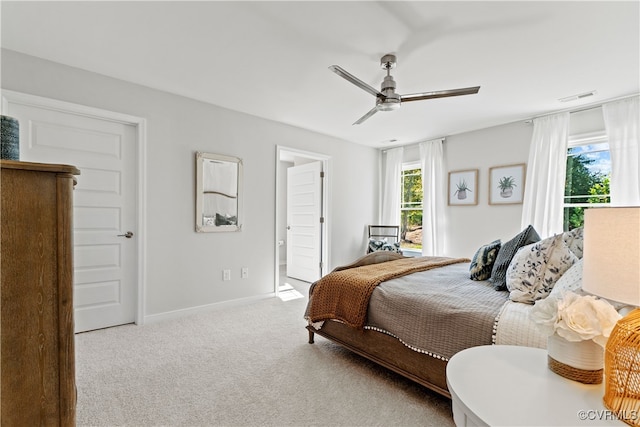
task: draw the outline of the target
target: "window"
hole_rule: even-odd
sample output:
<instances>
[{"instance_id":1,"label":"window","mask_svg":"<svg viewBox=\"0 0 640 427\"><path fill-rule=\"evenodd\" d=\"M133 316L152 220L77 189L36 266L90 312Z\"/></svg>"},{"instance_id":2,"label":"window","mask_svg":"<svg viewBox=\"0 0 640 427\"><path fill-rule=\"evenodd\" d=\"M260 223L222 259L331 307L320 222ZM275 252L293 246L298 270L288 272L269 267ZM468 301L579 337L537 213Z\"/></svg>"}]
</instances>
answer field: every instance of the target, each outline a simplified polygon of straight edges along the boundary
<instances>
[{"instance_id":1,"label":"window","mask_svg":"<svg viewBox=\"0 0 640 427\"><path fill-rule=\"evenodd\" d=\"M422 251L422 216L423 212L422 207L423 190L422 183L422 173L419 163L411 163L403 165L401 176L402 199L401 200L401 226L400 230L401 236L401 248L408 250Z\"/></svg>"},{"instance_id":2,"label":"window","mask_svg":"<svg viewBox=\"0 0 640 427\"><path fill-rule=\"evenodd\" d=\"M574 137L570 139L567 155L567 173L565 187L564 210L564 229L569 230L580 227L584 224L584 209L588 207L596 207L610 204L609 187L611 164L609 146L606 135L602 133Z\"/></svg>"}]
</instances>

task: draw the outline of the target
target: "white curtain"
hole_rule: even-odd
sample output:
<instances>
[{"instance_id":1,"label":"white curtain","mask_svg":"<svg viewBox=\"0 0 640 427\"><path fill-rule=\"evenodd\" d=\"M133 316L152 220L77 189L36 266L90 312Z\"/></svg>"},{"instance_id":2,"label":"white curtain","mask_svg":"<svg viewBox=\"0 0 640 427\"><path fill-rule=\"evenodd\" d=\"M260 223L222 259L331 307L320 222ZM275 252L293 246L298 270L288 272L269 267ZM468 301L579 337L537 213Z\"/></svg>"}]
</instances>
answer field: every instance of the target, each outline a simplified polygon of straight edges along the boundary
<instances>
[{"instance_id":1,"label":"white curtain","mask_svg":"<svg viewBox=\"0 0 640 427\"><path fill-rule=\"evenodd\" d=\"M446 185L444 174L443 140L437 140L424 142L419 144L422 173L423 193L422 247L422 256L442 256L444 249L444 209L446 197L445 192Z\"/></svg>"},{"instance_id":2,"label":"white curtain","mask_svg":"<svg viewBox=\"0 0 640 427\"><path fill-rule=\"evenodd\" d=\"M527 168L521 225L523 229L531 223L541 237L546 237L563 232L563 217L564 193L566 174L566 163L568 144L569 120L569 113L565 112L533 119L534 126Z\"/></svg>"},{"instance_id":3,"label":"white curtain","mask_svg":"<svg viewBox=\"0 0 640 427\"><path fill-rule=\"evenodd\" d=\"M401 189L401 178L403 155L403 147L397 148L386 150L386 156L384 177L382 198L381 215L381 225L400 225Z\"/></svg>"},{"instance_id":4,"label":"white curtain","mask_svg":"<svg viewBox=\"0 0 640 427\"><path fill-rule=\"evenodd\" d=\"M640 153L639 149L640 133L640 97L635 97L609 103L603 105L603 111L606 130L609 142L611 158L611 175L610 184L611 206L640 206Z\"/></svg>"}]
</instances>

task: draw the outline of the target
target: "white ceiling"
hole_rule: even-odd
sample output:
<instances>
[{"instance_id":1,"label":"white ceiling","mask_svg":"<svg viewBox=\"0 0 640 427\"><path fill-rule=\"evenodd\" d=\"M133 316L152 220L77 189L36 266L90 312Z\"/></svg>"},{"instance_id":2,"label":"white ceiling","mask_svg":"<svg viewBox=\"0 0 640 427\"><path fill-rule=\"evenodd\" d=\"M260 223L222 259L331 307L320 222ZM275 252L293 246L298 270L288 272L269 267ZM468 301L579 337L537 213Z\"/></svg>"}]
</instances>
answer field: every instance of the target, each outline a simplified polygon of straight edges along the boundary
<instances>
[{"instance_id":1,"label":"white ceiling","mask_svg":"<svg viewBox=\"0 0 640 427\"><path fill-rule=\"evenodd\" d=\"M524 119L542 114L634 94L640 92L640 10L638 1L437 2L433 1L403 2L342 1L254 2L237 1L157 2L19 2L1 1L2 47L215 104L223 107L375 147L411 143ZM374 106L376 98L326 69L335 63L377 89L385 75L378 62L385 53L397 53L398 64L391 74L396 78L398 93L403 94L481 85L479 94L406 103L397 111L377 113L362 125L351 124ZM594 90L597 95L578 101L563 103L558 99Z\"/></svg>"}]
</instances>

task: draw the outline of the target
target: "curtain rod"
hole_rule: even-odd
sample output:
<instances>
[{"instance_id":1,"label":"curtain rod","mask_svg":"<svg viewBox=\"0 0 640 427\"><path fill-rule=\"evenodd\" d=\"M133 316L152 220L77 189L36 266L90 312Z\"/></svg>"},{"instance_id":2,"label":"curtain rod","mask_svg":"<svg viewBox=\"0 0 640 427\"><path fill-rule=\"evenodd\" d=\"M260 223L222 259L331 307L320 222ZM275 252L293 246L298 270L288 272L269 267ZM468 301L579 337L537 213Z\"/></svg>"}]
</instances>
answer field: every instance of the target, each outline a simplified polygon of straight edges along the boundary
<instances>
[{"instance_id":1,"label":"curtain rod","mask_svg":"<svg viewBox=\"0 0 640 427\"><path fill-rule=\"evenodd\" d=\"M638 93L631 95L627 95L598 102L599 103L594 103L573 109L569 108L549 113L544 114L527 119L523 122L527 123L532 123L536 119L556 114L567 112L571 114L594 109L602 107L604 104L634 97L639 95Z\"/></svg>"},{"instance_id":2,"label":"curtain rod","mask_svg":"<svg viewBox=\"0 0 640 427\"><path fill-rule=\"evenodd\" d=\"M380 152L385 153L389 150L402 147L403 148L417 146L423 142L427 142L440 140L444 143L446 142L446 138L444 137L440 137L442 138L436 138L430 139L423 141L401 145L399 145L382 149L381 147Z\"/></svg>"}]
</instances>

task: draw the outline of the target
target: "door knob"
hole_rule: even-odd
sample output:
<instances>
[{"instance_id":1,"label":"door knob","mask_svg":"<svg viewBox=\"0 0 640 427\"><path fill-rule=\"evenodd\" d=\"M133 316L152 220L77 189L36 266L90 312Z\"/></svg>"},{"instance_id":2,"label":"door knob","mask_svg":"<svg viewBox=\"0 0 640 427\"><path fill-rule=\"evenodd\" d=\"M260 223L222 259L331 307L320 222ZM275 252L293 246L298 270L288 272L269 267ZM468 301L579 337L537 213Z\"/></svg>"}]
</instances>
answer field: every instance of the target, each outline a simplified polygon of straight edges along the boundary
<instances>
[{"instance_id":1,"label":"door knob","mask_svg":"<svg viewBox=\"0 0 640 427\"><path fill-rule=\"evenodd\" d=\"M130 231L128 231L124 234L117 235L119 236L117 237L121 237L132 238L134 234L134 233Z\"/></svg>"}]
</instances>

